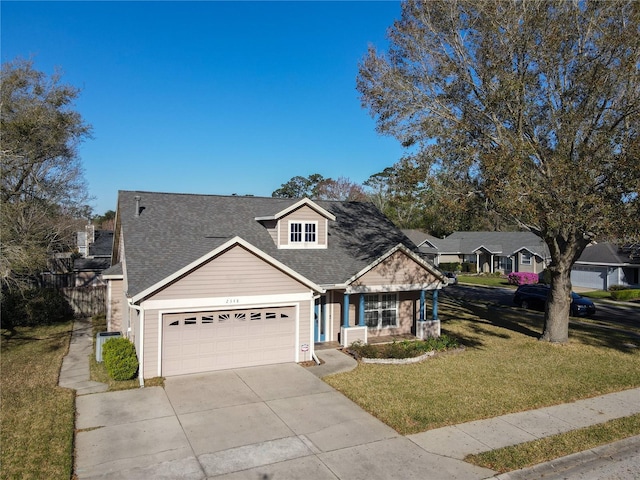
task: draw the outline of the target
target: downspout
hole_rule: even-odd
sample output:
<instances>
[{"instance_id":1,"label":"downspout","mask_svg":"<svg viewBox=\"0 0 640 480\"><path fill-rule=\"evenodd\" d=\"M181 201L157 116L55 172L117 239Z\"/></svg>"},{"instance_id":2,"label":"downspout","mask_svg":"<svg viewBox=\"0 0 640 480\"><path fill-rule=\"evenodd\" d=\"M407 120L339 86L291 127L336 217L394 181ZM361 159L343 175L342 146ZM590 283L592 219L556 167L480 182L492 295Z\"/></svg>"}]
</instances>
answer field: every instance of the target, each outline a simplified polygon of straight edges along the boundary
<instances>
[{"instance_id":1,"label":"downspout","mask_svg":"<svg viewBox=\"0 0 640 480\"><path fill-rule=\"evenodd\" d=\"M140 313L140 347L139 370L139 380L140 388L144 388L144 309L140 306L136 305L131 302L131 299L127 299L128 301L129 307L134 309Z\"/></svg>"}]
</instances>

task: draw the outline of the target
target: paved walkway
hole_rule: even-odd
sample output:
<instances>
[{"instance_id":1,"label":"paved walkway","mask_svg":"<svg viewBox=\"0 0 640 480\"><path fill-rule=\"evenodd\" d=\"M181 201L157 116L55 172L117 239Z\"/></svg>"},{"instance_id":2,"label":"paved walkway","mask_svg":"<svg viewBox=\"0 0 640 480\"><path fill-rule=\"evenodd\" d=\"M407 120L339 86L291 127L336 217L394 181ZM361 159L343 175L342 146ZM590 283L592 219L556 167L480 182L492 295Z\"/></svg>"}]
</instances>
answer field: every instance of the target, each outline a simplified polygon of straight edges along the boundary
<instances>
[{"instance_id":1,"label":"paved walkway","mask_svg":"<svg viewBox=\"0 0 640 480\"><path fill-rule=\"evenodd\" d=\"M403 437L365 412L323 382L318 382L309 372L318 377L353 369L357 362L336 349L316 352L325 364L304 369L293 364L226 371L198 376L170 377L163 388L156 387L91 395L106 390L106 385L89 381L89 355L93 354L90 323L80 319L75 325L69 354L64 359L59 385L77 390L76 474L81 478L255 478L247 475L268 475L259 478L357 479L412 478L475 479L492 478L495 472L473 466L462 461L466 455L520 443L634 414L640 412L640 389L634 389L570 403L451 426ZM554 471L559 462L585 462L584 456L569 456L547 465L496 477L502 479L536 478L542 472ZM627 441L639 444L640 436Z\"/></svg>"},{"instance_id":2,"label":"paved walkway","mask_svg":"<svg viewBox=\"0 0 640 480\"><path fill-rule=\"evenodd\" d=\"M106 384L95 382L90 380L89 355L96 354L93 352L92 327L90 318L83 318L75 320L68 354L64 357L59 378L59 386L76 390L77 395L105 392L109 388Z\"/></svg>"}]
</instances>

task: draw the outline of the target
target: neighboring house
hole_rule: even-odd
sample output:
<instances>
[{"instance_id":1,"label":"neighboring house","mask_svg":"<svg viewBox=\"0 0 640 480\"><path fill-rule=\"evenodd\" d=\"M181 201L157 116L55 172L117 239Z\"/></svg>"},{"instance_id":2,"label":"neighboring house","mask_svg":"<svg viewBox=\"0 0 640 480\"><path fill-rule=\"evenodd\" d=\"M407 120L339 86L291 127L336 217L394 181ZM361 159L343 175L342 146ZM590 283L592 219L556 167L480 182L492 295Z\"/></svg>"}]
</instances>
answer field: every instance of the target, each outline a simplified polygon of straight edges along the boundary
<instances>
[{"instance_id":1,"label":"neighboring house","mask_svg":"<svg viewBox=\"0 0 640 480\"><path fill-rule=\"evenodd\" d=\"M613 285L630 286L640 286L640 244L620 246L606 242L587 246L572 268L571 277L572 285L581 287L606 290Z\"/></svg>"},{"instance_id":2,"label":"neighboring house","mask_svg":"<svg viewBox=\"0 0 640 480\"><path fill-rule=\"evenodd\" d=\"M440 326L437 316L437 293L446 283L445 277L430 263L417 254L413 243L370 203L318 201L244 196L223 196L121 191L118 198L112 267L104 272L109 294L108 329L121 331L134 342L140 359L140 379L273 363L310 360L315 357L314 346L320 342L338 342L345 345L374 336L414 334L420 337L439 334Z\"/></svg>"},{"instance_id":3,"label":"neighboring house","mask_svg":"<svg viewBox=\"0 0 640 480\"><path fill-rule=\"evenodd\" d=\"M541 273L549 262L549 252L545 243L533 233L526 232L455 232L442 239L437 238L417 230L402 230L418 248L420 253L433 261L436 266L442 263L468 263L476 266L476 271L490 273L498 272L506 274L514 272L526 272Z\"/></svg>"},{"instance_id":4,"label":"neighboring house","mask_svg":"<svg viewBox=\"0 0 640 480\"><path fill-rule=\"evenodd\" d=\"M75 286L103 285L102 272L111 266L111 257L113 246L113 240L114 232L109 230L96 230L93 225L87 225L84 232L77 232L78 248L81 258L76 258L73 263L74 281Z\"/></svg>"}]
</instances>

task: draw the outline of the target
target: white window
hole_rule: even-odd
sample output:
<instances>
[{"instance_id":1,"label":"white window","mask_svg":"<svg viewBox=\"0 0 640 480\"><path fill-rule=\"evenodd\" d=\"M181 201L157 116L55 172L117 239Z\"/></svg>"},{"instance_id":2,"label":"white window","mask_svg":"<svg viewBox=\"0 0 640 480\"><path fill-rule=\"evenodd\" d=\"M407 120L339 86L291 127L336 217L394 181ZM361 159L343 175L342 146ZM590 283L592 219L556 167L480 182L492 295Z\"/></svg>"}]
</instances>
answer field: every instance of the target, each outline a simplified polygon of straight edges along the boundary
<instances>
[{"instance_id":1,"label":"white window","mask_svg":"<svg viewBox=\"0 0 640 480\"><path fill-rule=\"evenodd\" d=\"M520 253L521 263L523 265L531 265L532 263L532 257L531 253L523 251L523 252Z\"/></svg>"},{"instance_id":2,"label":"white window","mask_svg":"<svg viewBox=\"0 0 640 480\"><path fill-rule=\"evenodd\" d=\"M365 323L370 328L379 328L397 327L397 294L369 294L365 296Z\"/></svg>"},{"instance_id":3,"label":"white window","mask_svg":"<svg viewBox=\"0 0 640 480\"><path fill-rule=\"evenodd\" d=\"M289 236L291 244L301 243L312 244L317 244L317 222L289 222L289 230L290 234Z\"/></svg>"}]
</instances>

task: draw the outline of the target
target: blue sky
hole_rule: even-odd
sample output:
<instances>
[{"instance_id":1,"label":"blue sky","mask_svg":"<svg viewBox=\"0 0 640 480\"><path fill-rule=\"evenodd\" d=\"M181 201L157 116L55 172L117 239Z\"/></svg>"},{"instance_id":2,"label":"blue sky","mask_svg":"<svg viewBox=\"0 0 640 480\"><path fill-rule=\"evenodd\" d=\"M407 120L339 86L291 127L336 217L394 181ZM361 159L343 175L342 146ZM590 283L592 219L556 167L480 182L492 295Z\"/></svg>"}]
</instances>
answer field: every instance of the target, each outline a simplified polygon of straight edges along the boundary
<instances>
[{"instance_id":1,"label":"blue sky","mask_svg":"<svg viewBox=\"0 0 640 480\"><path fill-rule=\"evenodd\" d=\"M64 81L82 89L76 108L94 128L93 136L79 148L96 214L115 208L118 189L220 194L249 194L267 196L295 175L318 173L331 178L346 177L359 183L397 161L404 152L396 140L376 134L374 120L362 107L355 87L358 65L370 43L384 50L386 30L400 14L400 3L383 1L269 2L17 2L1 1L2 63L19 57L34 59L35 68L51 74L56 66L62 68Z\"/></svg>"}]
</instances>

